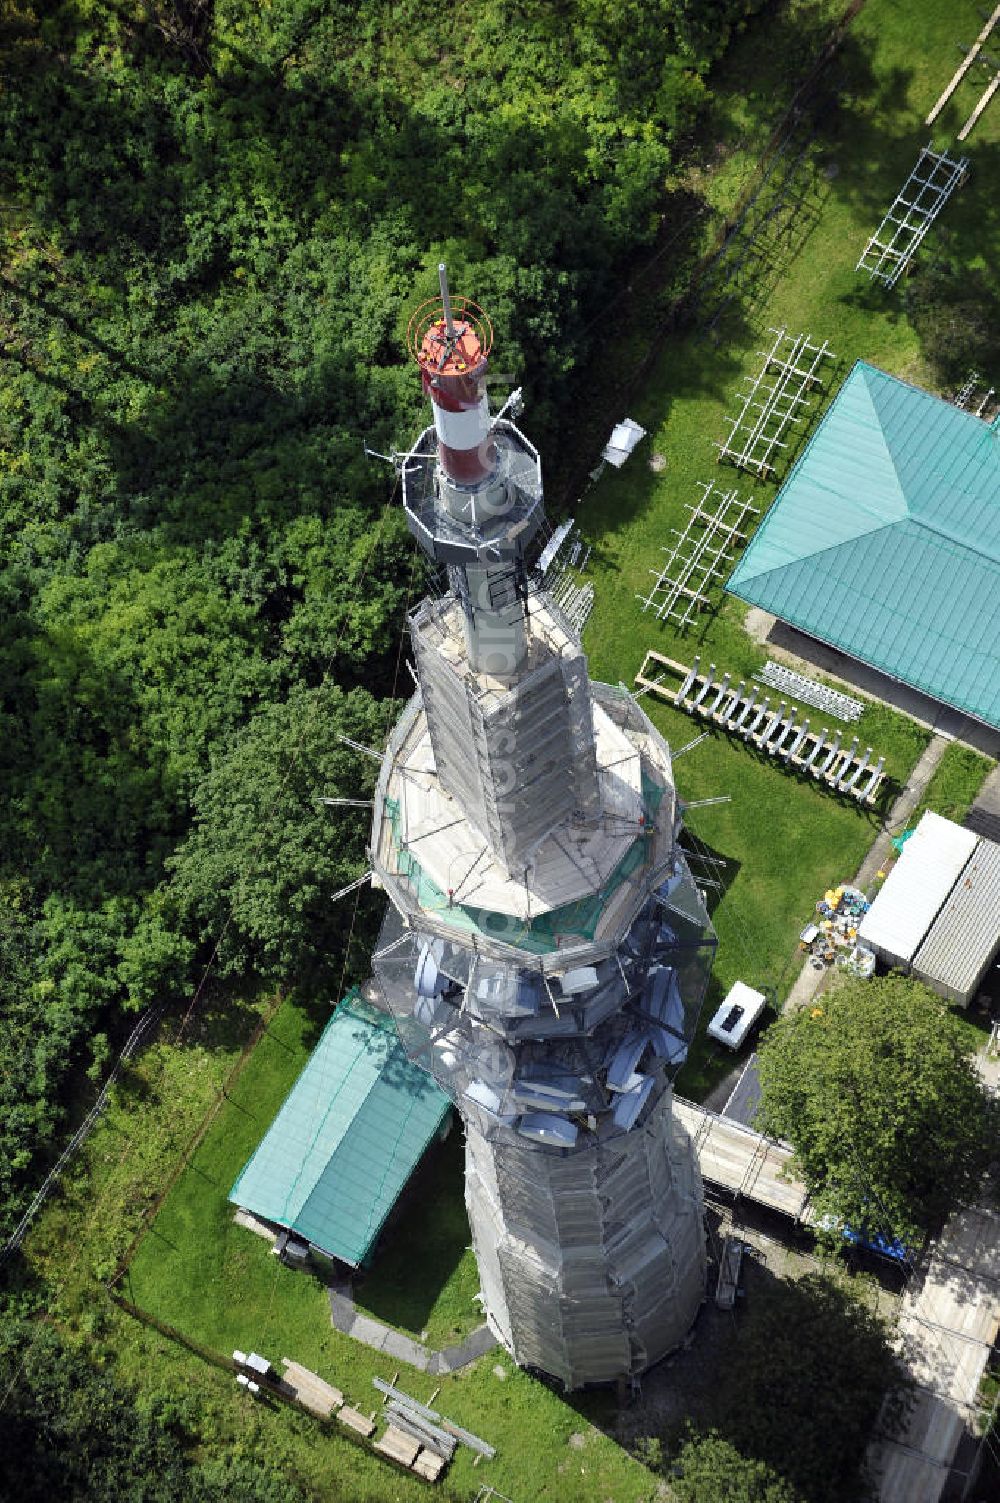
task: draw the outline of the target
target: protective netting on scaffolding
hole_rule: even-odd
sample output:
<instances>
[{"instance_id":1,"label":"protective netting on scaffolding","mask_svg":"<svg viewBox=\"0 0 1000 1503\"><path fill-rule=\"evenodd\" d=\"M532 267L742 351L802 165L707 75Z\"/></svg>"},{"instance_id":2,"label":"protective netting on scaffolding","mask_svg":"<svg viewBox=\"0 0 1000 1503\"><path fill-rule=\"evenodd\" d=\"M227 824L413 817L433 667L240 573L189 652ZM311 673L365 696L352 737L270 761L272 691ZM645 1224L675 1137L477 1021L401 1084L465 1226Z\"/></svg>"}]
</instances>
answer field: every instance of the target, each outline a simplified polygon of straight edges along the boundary
<instances>
[{"instance_id":1,"label":"protective netting on scaffolding","mask_svg":"<svg viewBox=\"0 0 1000 1503\"><path fill-rule=\"evenodd\" d=\"M592 939L608 901L626 881L647 868L651 852L650 841L664 787L643 776L643 799L649 833L637 836L600 888L586 897L526 919L487 910L463 901L458 889L449 894L437 884L403 842L399 801L388 797L384 802L391 825L396 874L404 878L413 898L413 912L439 912L448 916L449 924L459 930L476 933L540 953L553 951L570 938Z\"/></svg>"}]
</instances>

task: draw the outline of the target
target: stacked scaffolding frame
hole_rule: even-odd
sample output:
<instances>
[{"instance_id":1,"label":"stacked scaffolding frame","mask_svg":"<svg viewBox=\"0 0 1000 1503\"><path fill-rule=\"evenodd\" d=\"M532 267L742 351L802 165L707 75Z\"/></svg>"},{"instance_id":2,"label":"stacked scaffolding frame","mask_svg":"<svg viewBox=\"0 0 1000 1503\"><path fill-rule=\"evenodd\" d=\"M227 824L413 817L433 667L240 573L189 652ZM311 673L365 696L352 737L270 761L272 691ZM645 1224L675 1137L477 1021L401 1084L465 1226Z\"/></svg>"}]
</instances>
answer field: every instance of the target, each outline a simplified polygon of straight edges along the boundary
<instances>
[{"instance_id":1,"label":"stacked scaffolding frame","mask_svg":"<svg viewBox=\"0 0 1000 1503\"><path fill-rule=\"evenodd\" d=\"M509 685L469 670L464 654L461 616L453 597L423 602L411 616L411 633L438 770L444 787L464 806L472 823L508 863L518 860L542 836L556 809L596 811L597 781L586 664L578 644L548 601L536 594L530 619L529 653L520 680Z\"/></svg>"},{"instance_id":2,"label":"stacked scaffolding frame","mask_svg":"<svg viewBox=\"0 0 1000 1503\"><path fill-rule=\"evenodd\" d=\"M879 227L868 242L855 269L865 271L891 289L906 269L926 234L952 194L965 178L970 163L966 157L954 159L943 153L936 153L930 144L922 149L917 162Z\"/></svg>"},{"instance_id":3,"label":"stacked scaffolding frame","mask_svg":"<svg viewBox=\"0 0 1000 1503\"><path fill-rule=\"evenodd\" d=\"M824 359L833 356L826 341L817 346L808 335L790 335L784 327L769 330L775 337L757 374L747 378L749 389L736 416L727 418L730 429L729 439L716 443L719 459L728 459L738 468L754 471L764 479L773 474L775 451L787 448L786 432L804 413L810 399L810 390L820 384L819 367Z\"/></svg>"},{"instance_id":4,"label":"stacked scaffolding frame","mask_svg":"<svg viewBox=\"0 0 1000 1503\"><path fill-rule=\"evenodd\" d=\"M854 722L861 718L864 706L861 701L800 674L784 665L768 660L760 674L755 674L754 678L769 687L786 692L802 703L810 705L845 722Z\"/></svg>"},{"instance_id":5,"label":"stacked scaffolding frame","mask_svg":"<svg viewBox=\"0 0 1000 1503\"><path fill-rule=\"evenodd\" d=\"M686 504L691 514L684 530L670 529L678 541L671 547L662 549L668 556L662 569L650 571L656 578L648 597L640 597L644 610L653 609L659 619L673 618L684 628L690 623L695 613L709 605L708 590L716 577L721 578L732 559L734 545L746 541L745 524L749 516L758 514L758 509L740 497L736 490L723 491L711 482L701 482L702 495L697 505ZM708 504L714 495L714 505Z\"/></svg>"}]
</instances>

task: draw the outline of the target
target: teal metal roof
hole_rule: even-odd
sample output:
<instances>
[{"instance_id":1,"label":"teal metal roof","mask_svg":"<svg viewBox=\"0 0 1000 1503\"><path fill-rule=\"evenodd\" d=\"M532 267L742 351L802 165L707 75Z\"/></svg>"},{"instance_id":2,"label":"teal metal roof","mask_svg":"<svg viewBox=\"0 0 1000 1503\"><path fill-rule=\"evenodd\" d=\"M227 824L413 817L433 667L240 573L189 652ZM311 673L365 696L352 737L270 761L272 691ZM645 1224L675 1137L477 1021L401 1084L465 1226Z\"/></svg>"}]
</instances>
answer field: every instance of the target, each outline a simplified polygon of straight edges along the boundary
<instances>
[{"instance_id":1,"label":"teal metal roof","mask_svg":"<svg viewBox=\"0 0 1000 1503\"><path fill-rule=\"evenodd\" d=\"M852 369L726 585L729 591L866 663L978 719L1000 727L1000 428L860 361Z\"/></svg>"},{"instance_id":2,"label":"teal metal roof","mask_svg":"<svg viewBox=\"0 0 1000 1503\"><path fill-rule=\"evenodd\" d=\"M238 1177L228 1199L262 1218L288 1228L331 1255L355 1267L364 1262L394 1204L449 1109L449 1100L427 1074L407 1059L392 1019L364 1003L355 990L342 1001L256 1152Z\"/></svg>"}]
</instances>

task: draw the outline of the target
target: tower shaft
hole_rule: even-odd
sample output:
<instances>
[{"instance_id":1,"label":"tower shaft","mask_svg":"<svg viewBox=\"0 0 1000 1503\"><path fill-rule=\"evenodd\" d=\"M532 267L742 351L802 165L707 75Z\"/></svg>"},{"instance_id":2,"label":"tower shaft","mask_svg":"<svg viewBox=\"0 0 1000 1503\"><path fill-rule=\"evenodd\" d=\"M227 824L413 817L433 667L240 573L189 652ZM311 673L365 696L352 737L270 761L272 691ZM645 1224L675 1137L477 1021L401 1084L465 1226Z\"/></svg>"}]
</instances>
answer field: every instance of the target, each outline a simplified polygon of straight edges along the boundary
<instances>
[{"instance_id":1,"label":"tower shaft","mask_svg":"<svg viewBox=\"0 0 1000 1503\"><path fill-rule=\"evenodd\" d=\"M442 276L442 298L414 314L409 337L435 417L402 462L404 506L412 533L435 563L448 569L449 591L418 606L410 622L419 687L389 740L376 795L372 839L372 866L391 899L374 959L375 973L407 1050L452 1096L467 1128L466 1198L488 1322L516 1359L576 1387L640 1372L682 1340L701 1304L705 1273L701 1186L690 1143L671 1112L671 1080L687 1054L711 966L715 937L680 848L669 749L628 691L591 682L580 642L531 572L532 544L544 520L539 455L512 422L489 419L484 380L493 331L476 305L450 295Z\"/></svg>"}]
</instances>

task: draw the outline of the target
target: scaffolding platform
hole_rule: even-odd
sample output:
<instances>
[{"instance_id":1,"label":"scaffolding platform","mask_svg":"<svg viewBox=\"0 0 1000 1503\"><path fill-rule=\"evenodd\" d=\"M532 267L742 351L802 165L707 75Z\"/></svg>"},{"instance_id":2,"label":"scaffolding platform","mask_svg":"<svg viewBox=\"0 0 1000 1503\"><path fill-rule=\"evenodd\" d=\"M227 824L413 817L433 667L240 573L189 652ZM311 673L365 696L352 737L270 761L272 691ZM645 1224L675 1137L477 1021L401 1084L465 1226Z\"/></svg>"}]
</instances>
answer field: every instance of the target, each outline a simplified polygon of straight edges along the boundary
<instances>
[{"instance_id":1,"label":"scaffolding platform","mask_svg":"<svg viewBox=\"0 0 1000 1503\"><path fill-rule=\"evenodd\" d=\"M788 1145L765 1137L755 1130L675 1095L673 1109L676 1117L691 1136L704 1180L732 1194L780 1212L799 1224L811 1225L815 1220L805 1186L790 1174L792 1150Z\"/></svg>"},{"instance_id":2,"label":"scaffolding platform","mask_svg":"<svg viewBox=\"0 0 1000 1503\"><path fill-rule=\"evenodd\" d=\"M953 159L945 153L936 153L930 144L922 149L916 164L880 225L868 242L855 268L864 271L890 289L905 271L926 234L954 191L965 179L969 166L968 158Z\"/></svg>"},{"instance_id":3,"label":"scaffolding platform","mask_svg":"<svg viewBox=\"0 0 1000 1503\"><path fill-rule=\"evenodd\" d=\"M770 349L762 353L763 363L755 376L746 378L749 389L736 416L726 418L731 430L728 439L717 443L717 460L727 459L738 468L755 471L762 479L773 475L776 452L787 448L786 432L804 415L812 391L821 381L819 370L823 359L833 356L826 341L817 346L808 335L790 335L785 328L768 330L775 337Z\"/></svg>"},{"instance_id":4,"label":"scaffolding platform","mask_svg":"<svg viewBox=\"0 0 1000 1503\"><path fill-rule=\"evenodd\" d=\"M732 559L735 545L745 543L747 518L758 515L758 509L740 497L735 489L725 492L709 482L701 483L702 495L697 505L686 504L691 516L683 530L671 529L677 541L671 548L662 548L669 556L660 571L650 570L656 580L647 597L639 597L644 611L652 609L660 620L672 617L683 627L689 625L694 614L710 605L708 591L716 578L721 578Z\"/></svg>"}]
</instances>

